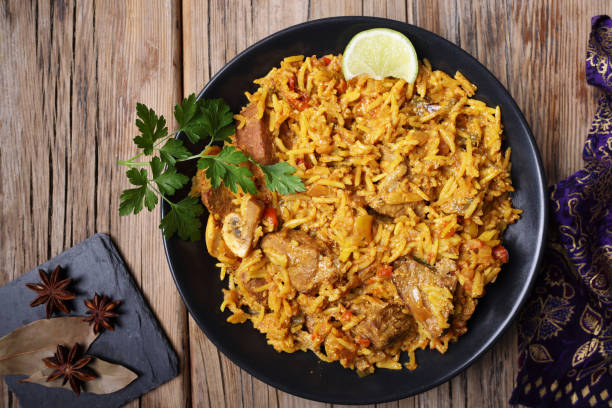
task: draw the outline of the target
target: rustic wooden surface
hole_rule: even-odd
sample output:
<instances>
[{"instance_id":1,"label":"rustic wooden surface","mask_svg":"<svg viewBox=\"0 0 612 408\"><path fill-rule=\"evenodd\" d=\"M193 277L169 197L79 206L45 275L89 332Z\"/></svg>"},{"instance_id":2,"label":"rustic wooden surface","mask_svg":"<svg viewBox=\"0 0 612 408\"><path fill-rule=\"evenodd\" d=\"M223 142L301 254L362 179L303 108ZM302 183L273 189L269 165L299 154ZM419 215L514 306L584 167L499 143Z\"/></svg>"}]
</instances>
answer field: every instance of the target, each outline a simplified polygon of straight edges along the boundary
<instances>
[{"instance_id":1,"label":"rustic wooden surface","mask_svg":"<svg viewBox=\"0 0 612 408\"><path fill-rule=\"evenodd\" d=\"M111 0L5 0L0 7L0 89L4 98L0 110L0 285L99 231L111 234L179 355L182 375L127 406L134 407L226 406L269 407L313 407L325 405L294 397L268 386L239 369L213 347L186 312L170 276L157 227L159 213L118 217L119 194L128 184L115 160L133 155L135 101L142 101L171 118L172 107L183 95L199 91L228 60L254 42L285 27L308 20L337 15L371 15L406 21L437 33L469 51L498 77L518 102L534 132L544 160L549 184L569 175L581 166L581 150L595 105L596 92L584 83L584 60L590 17L602 13L612 14L612 1L536 0L409 0L405 1L363 0L231 0L145 0L118 2ZM449 406L457 407L506 406L516 374L516 330L513 326L489 352L464 373L427 393L378 407ZM0 385L0 408L20 406L2 381Z\"/></svg>"}]
</instances>

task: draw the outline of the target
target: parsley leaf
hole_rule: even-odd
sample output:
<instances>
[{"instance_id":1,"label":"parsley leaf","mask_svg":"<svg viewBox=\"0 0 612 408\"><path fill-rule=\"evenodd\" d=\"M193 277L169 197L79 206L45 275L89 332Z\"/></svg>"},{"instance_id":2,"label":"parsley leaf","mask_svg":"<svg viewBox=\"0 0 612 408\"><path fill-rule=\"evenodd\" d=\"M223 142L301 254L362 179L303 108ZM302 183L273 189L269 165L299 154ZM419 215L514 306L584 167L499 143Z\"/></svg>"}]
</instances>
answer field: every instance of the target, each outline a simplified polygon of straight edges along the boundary
<instances>
[{"instance_id":1,"label":"parsley leaf","mask_svg":"<svg viewBox=\"0 0 612 408\"><path fill-rule=\"evenodd\" d=\"M154 157L150 163L151 171L152 171L153 179L157 178L162 172L164 168L164 162L158 157Z\"/></svg>"},{"instance_id":2,"label":"parsley leaf","mask_svg":"<svg viewBox=\"0 0 612 408\"><path fill-rule=\"evenodd\" d=\"M184 240L188 239L195 241L201 239L201 231L200 233L201 221L199 218L203 211L202 206L197 198L190 196L173 205L169 213L164 216L159 226L163 231L164 236L168 239L178 232L179 237Z\"/></svg>"},{"instance_id":3,"label":"parsley leaf","mask_svg":"<svg viewBox=\"0 0 612 408\"><path fill-rule=\"evenodd\" d=\"M177 190L184 186L189 180L189 178L182 174L178 173L174 167L170 168L164 173L155 178L154 180L159 189L162 194L169 195L173 195L175 192Z\"/></svg>"},{"instance_id":4,"label":"parsley leaf","mask_svg":"<svg viewBox=\"0 0 612 408\"><path fill-rule=\"evenodd\" d=\"M229 106L223 99L217 98L219 99L204 99L200 100L200 106L202 114L202 124L204 128L213 141L222 141L231 142L230 137L235 131L233 120L233 116Z\"/></svg>"},{"instance_id":5,"label":"parsley leaf","mask_svg":"<svg viewBox=\"0 0 612 408\"><path fill-rule=\"evenodd\" d=\"M230 136L234 133L235 129L233 123L233 115L227 103L222 99L202 99L197 102L195 94L191 94L188 98L184 99L180 105L176 105L174 112L174 116L180 126L179 131L184 132L193 144L206 137L210 137L211 142L220 140L230 142Z\"/></svg>"},{"instance_id":6,"label":"parsley leaf","mask_svg":"<svg viewBox=\"0 0 612 408\"><path fill-rule=\"evenodd\" d=\"M142 169L132 168L126 172L126 176L127 176L131 184L138 186L143 186L147 184L147 173L146 169Z\"/></svg>"},{"instance_id":7,"label":"parsley leaf","mask_svg":"<svg viewBox=\"0 0 612 408\"><path fill-rule=\"evenodd\" d=\"M266 184L270 191L275 191L281 194L291 194L297 192L302 192L306 190L305 186L299 177L293 174L297 170L286 162L279 162L273 165L258 165L262 170L265 176Z\"/></svg>"},{"instance_id":8,"label":"parsley leaf","mask_svg":"<svg viewBox=\"0 0 612 408\"><path fill-rule=\"evenodd\" d=\"M152 109L147 108L144 104L138 103L137 106L137 116L136 125L142 134L134 138L133 141L138 147L144 149L144 154L148 156L152 154L155 141L168 135L168 130L165 119L162 114L159 118Z\"/></svg>"},{"instance_id":9,"label":"parsley leaf","mask_svg":"<svg viewBox=\"0 0 612 408\"><path fill-rule=\"evenodd\" d=\"M196 143L207 135L206 130L202 122L202 117L199 104L194 94L190 94L189 97L183 100L182 104L175 106L174 115L180 127L178 131L184 132L192 143Z\"/></svg>"},{"instance_id":10,"label":"parsley leaf","mask_svg":"<svg viewBox=\"0 0 612 408\"><path fill-rule=\"evenodd\" d=\"M172 138L170 138L166 143L160 150L160 156L162 160L170 166L174 166L177 160L183 160L187 158L191 155L190 153L180 140Z\"/></svg>"},{"instance_id":11,"label":"parsley leaf","mask_svg":"<svg viewBox=\"0 0 612 408\"><path fill-rule=\"evenodd\" d=\"M182 104L178 104L175 106L174 113L175 118L179 124L181 129L188 125L195 115L197 111L198 107L196 99L195 94L190 94L187 98L183 99Z\"/></svg>"},{"instance_id":12,"label":"parsley leaf","mask_svg":"<svg viewBox=\"0 0 612 408\"><path fill-rule=\"evenodd\" d=\"M248 161L246 155L232 146L225 146L217 156L211 156L207 155L199 159L197 164L199 169L205 169L206 176L211 182L213 188L219 187L222 181L225 186L231 191L237 193L237 183L245 193L256 194L257 190L252 179L252 172L245 166L240 166L240 164Z\"/></svg>"},{"instance_id":13,"label":"parsley leaf","mask_svg":"<svg viewBox=\"0 0 612 408\"><path fill-rule=\"evenodd\" d=\"M158 200L153 191L148 188L147 170L143 169L132 168L125 172L131 184L138 186L138 188L127 189L123 191L120 197L121 202L119 207L120 215L127 215L131 213L137 214L143 209L143 197L144 199L144 203L149 211L153 209L157 203Z\"/></svg>"},{"instance_id":14,"label":"parsley leaf","mask_svg":"<svg viewBox=\"0 0 612 408\"><path fill-rule=\"evenodd\" d=\"M121 202L120 204L119 211L120 215L129 215L130 213L137 214L143 209L143 197L144 199L144 204L150 212L157 204L158 200L154 192L145 185L137 188L127 189L123 191L120 197Z\"/></svg>"},{"instance_id":15,"label":"parsley leaf","mask_svg":"<svg viewBox=\"0 0 612 408\"><path fill-rule=\"evenodd\" d=\"M145 192L144 201L145 205L148 210L148 211L152 211L158 203L158 199L156 195L151 189L147 188Z\"/></svg>"},{"instance_id":16,"label":"parsley leaf","mask_svg":"<svg viewBox=\"0 0 612 408\"><path fill-rule=\"evenodd\" d=\"M154 157L150 164L153 175L153 179L162 194L167 195L173 195L177 189L179 189L185 185L189 181L188 177L177 172L175 168L169 166L166 172L162 173L165 165L163 161L158 157Z\"/></svg>"}]
</instances>

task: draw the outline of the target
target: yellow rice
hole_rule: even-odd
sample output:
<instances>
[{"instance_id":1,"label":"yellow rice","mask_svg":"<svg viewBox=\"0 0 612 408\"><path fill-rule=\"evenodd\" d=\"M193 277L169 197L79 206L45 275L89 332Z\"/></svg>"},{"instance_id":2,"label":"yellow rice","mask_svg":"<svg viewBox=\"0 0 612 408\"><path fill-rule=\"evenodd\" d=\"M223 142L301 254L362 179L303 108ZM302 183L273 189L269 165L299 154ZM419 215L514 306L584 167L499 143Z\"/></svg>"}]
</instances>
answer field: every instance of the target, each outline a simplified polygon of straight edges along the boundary
<instances>
[{"instance_id":1,"label":"yellow rice","mask_svg":"<svg viewBox=\"0 0 612 408\"><path fill-rule=\"evenodd\" d=\"M229 280L221 310L229 310L228 323L243 323L249 319L255 328L266 335L268 343L278 351L311 350L324 361L336 361L363 374L372 373L375 367L391 369L416 368L415 349L430 347L444 354L450 341L454 341L467 330L465 324L488 283L494 281L502 266L490 250L499 245L505 228L519 218L520 210L513 209L509 193L513 190L510 178L510 149L501 150L502 130L500 110L472 98L477 88L458 71L453 77L433 69L427 59L421 63L415 84L407 84L401 79L376 80L361 76L345 82L341 73L341 56L327 55L327 60L293 55L255 82L259 87L255 93L246 95L249 102L257 104L259 117L267 114L278 158L294 166L309 191L319 185L320 194L273 195L273 206L277 208L282 228L297 228L309 233L326 244L336 256L343 279L334 284L323 284L315 295L300 294L292 287L286 270L273 267L257 246L238 264L228 259L220 259L221 277ZM350 333L358 320L340 321L350 302L377 302L383 305L399 296L391 281L376 274L378 265L389 264L406 255L433 264L443 256L456 261L458 284L454 294L445 288L429 287L425 293L432 305L452 299L455 318L444 324L447 329L441 337L431 339L419 324L404 340L380 351L360 344ZM399 161L384 170L380 165L382 146L408 159L411 191L404 199L428 202L425 216L414 213L384 220L367 214L365 202L376 193L376 184L395 168ZM265 304L259 303L236 276L245 271L250 278L265 277L266 283L259 290L268 292ZM310 333L296 317L302 314L317 316L317 327ZM290 147L278 135L283 123L294 134ZM193 193L197 195L205 180L201 172L194 178ZM300 98L308 100L308 107L300 111L290 102ZM444 209L457 207L464 209L463 218ZM237 128L244 126L245 117L236 114ZM402 365L399 354L407 351L407 361ZM290 77L296 78L294 90L288 84ZM247 196L240 192L236 199L243 199Z\"/></svg>"}]
</instances>

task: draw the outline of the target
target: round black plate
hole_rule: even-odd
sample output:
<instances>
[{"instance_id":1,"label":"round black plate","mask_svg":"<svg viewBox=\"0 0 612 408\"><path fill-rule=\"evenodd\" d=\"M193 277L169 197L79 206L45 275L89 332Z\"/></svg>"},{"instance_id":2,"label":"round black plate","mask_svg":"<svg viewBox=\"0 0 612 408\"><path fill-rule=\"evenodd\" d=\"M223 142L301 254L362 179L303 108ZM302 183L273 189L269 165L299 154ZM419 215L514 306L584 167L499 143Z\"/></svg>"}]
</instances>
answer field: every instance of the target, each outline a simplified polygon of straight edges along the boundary
<instances>
[{"instance_id":1,"label":"round black plate","mask_svg":"<svg viewBox=\"0 0 612 408\"><path fill-rule=\"evenodd\" d=\"M256 331L249 323L238 325L227 323L228 313L221 313L222 289L227 282L220 282L214 259L208 255L203 242L185 242L175 237L164 241L169 265L179 291L189 311L208 338L237 365L268 384L301 397L332 403L359 404L374 403L400 399L426 390L446 381L466 368L493 345L514 318L530 289L541 258L547 219L545 181L538 149L526 121L511 96L491 73L471 56L450 42L426 30L397 21L367 17L339 17L312 21L291 27L270 36L250 47L236 57L211 79L199 96L207 98L220 97L226 100L235 113L247 102L243 91L255 91L253 80L263 76L286 56L302 54L307 56L342 53L351 37L362 30L379 27L387 27L404 33L413 43L419 57L429 59L433 67L453 75L458 70L478 86L477 98L492 106L500 105L507 144L512 148L512 178L516 191L513 195L514 206L524 210L521 220L509 227L503 239L510 255L510 262L504 266L496 282L487 287L487 292L469 323L469 331L443 355L430 350L417 352L418 368L414 371L405 370L397 371L379 369L372 375L360 379L354 371L342 368L338 363L323 363L312 353L279 353L266 343L265 336ZM187 175L195 174L195 163L191 162L181 169ZM162 215L170 211L166 204L162 210ZM205 226L206 214L202 218Z\"/></svg>"}]
</instances>

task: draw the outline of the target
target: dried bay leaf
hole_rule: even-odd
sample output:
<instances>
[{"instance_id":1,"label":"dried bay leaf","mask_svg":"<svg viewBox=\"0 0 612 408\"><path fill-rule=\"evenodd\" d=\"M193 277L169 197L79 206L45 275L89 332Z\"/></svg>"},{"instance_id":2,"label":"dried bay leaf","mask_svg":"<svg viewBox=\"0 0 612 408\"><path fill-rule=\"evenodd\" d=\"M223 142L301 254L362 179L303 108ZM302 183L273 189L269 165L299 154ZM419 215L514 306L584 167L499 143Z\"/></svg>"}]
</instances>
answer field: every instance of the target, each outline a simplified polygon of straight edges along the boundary
<instances>
[{"instance_id":1,"label":"dried bay leaf","mask_svg":"<svg viewBox=\"0 0 612 408\"><path fill-rule=\"evenodd\" d=\"M84 386L85 392L96 394L107 394L115 392L125 387L134 381L139 376L122 365L110 363L95 356L87 366L96 373L97 377L91 381L87 381ZM57 388L71 389L69 383L62 385L62 377L52 382L47 382L46 379L54 370L46 367L27 378L19 381L21 382L34 383L48 387Z\"/></svg>"},{"instance_id":2,"label":"dried bay leaf","mask_svg":"<svg viewBox=\"0 0 612 408\"><path fill-rule=\"evenodd\" d=\"M78 342L86 350L97 337L90 325L83 321L83 316L66 316L56 318L37 320L15 330L0 339L0 375L10 375L19 374L30 375L41 370L43 358L53 356L58 344L71 345Z\"/></svg>"}]
</instances>

